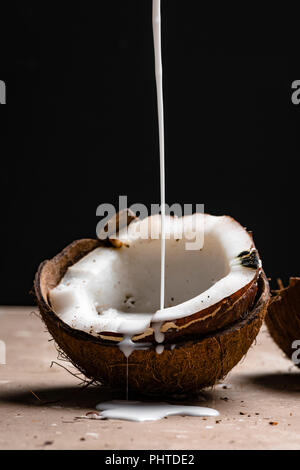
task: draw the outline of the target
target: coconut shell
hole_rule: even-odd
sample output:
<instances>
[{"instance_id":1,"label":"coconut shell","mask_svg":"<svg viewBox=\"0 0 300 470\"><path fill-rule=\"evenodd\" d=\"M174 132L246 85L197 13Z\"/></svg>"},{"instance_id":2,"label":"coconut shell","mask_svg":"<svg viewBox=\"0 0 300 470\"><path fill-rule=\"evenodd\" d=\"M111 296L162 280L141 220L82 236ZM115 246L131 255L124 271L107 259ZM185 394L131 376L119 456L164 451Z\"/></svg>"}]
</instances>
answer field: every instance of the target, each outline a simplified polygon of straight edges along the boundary
<instances>
[{"instance_id":1,"label":"coconut shell","mask_svg":"<svg viewBox=\"0 0 300 470\"><path fill-rule=\"evenodd\" d=\"M253 342L263 322L269 300L269 286L263 271L256 282L255 299L250 309L240 309L238 320L229 326L218 328L216 332L201 334L196 330L187 335L179 334L174 345L166 335L163 352L158 355L152 342L147 350L134 350L128 360L128 386L130 390L148 394L189 393L213 385L225 376L244 356ZM96 337L84 332L73 329L65 323L52 311L48 295L50 290L58 284L69 266L73 264L90 251L104 243L97 240L80 240L73 243L54 258L41 264L35 278L35 291L41 315L51 335L73 364L88 378L125 390L127 371L127 360L114 341Z\"/></svg>"},{"instance_id":2,"label":"coconut shell","mask_svg":"<svg viewBox=\"0 0 300 470\"><path fill-rule=\"evenodd\" d=\"M300 340L300 278L292 277L289 282L289 286L285 288L282 288L274 292L274 296L271 299L266 318L266 323L271 336L275 342L282 350L286 354L288 358L292 359L293 353L295 353L295 348L291 347L294 341ZM295 364L299 366L300 368L300 364Z\"/></svg>"}]
</instances>

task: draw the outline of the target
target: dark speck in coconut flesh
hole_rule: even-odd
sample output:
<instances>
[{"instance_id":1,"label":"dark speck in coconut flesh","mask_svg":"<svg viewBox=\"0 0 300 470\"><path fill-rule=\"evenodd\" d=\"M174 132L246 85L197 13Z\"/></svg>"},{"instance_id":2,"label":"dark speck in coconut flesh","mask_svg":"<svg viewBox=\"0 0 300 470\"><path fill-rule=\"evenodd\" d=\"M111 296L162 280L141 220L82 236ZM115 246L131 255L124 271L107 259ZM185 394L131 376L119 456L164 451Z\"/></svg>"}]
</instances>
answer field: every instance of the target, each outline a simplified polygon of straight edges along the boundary
<instances>
[{"instance_id":1,"label":"dark speck in coconut flesh","mask_svg":"<svg viewBox=\"0 0 300 470\"><path fill-rule=\"evenodd\" d=\"M253 269L257 269L259 266L259 259L257 250L254 250L250 251L244 251L239 254L238 257L240 259L240 263L244 266Z\"/></svg>"}]
</instances>

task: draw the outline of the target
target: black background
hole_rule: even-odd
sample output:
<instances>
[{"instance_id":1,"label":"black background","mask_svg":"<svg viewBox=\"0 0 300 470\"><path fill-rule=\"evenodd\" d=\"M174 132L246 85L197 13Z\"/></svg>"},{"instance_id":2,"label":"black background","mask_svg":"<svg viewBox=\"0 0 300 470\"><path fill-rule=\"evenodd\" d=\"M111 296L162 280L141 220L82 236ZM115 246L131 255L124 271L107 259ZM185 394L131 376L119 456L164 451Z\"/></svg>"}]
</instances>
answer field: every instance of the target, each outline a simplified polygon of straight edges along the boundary
<instances>
[{"instance_id":1,"label":"black background","mask_svg":"<svg viewBox=\"0 0 300 470\"><path fill-rule=\"evenodd\" d=\"M159 161L150 0L108 1L104 2L69 4L19 2L9 24L7 35L1 38L0 78L7 82L7 106L1 106L1 219L0 304L33 304L29 293L36 268L41 261L54 255L74 239L95 236L97 206L104 202L118 205L118 195L127 195L129 205L139 201L148 205L159 202ZM299 142L300 106L293 105L291 99L291 83L300 78L297 45L297 13L290 9L276 11L274 6L266 11L250 2L231 10L227 4L221 11L214 3L210 12L199 1L162 0L166 149L167 203L204 203L206 213L231 215L252 231L267 274L275 280L299 274L298 231Z\"/></svg>"}]
</instances>

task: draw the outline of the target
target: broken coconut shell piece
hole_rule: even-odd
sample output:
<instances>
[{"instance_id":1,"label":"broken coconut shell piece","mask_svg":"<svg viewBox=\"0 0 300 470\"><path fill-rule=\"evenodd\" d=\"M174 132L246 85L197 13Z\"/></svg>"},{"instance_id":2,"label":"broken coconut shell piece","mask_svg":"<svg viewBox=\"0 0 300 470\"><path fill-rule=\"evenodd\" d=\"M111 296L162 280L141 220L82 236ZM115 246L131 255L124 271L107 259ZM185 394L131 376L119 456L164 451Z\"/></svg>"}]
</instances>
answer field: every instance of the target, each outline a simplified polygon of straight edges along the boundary
<instances>
[{"instance_id":1,"label":"broken coconut shell piece","mask_svg":"<svg viewBox=\"0 0 300 470\"><path fill-rule=\"evenodd\" d=\"M300 343L300 278L296 277L290 277L289 286L284 288L281 282L279 284L279 289L275 291L268 308L268 312L266 318L266 323L271 336L275 342L288 358L292 359L297 349L299 349ZM300 367L300 363L293 362Z\"/></svg>"},{"instance_id":2,"label":"broken coconut shell piece","mask_svg":"<svg viewBox=\"0 0 300 470\"><path fill-rule=\"evenodd\" d=\"M167 217L167 238L166 294L167 308L159 310L160 237L143 239L137 235L150 221L160 231L160 216L153 216L142 221L133 220L126 231L120 230L118 247L107 241L91 240L81 240L74 242L54 258L41 264L35 279L35 290L42 317L51 335L73 364L89 378L117 387L126 387L127 359L118 346L125 337L130 336L135 346L128 360L128 388L144 393L161 394L194 392L202 388L213 385L227 374L244 356L253 342L263 321L269 299L269 287L251 236L244 228L230 217L217 217L199 214L182 218ZM201 249L190 251L185 249L185 236L181 239L176 238L178 223L183 223L188 230L193 216L204 218L204 244ZM157 328L159 333L159 341L163 341L163 351L157 355Z\"/></svg>"}]
</instances>

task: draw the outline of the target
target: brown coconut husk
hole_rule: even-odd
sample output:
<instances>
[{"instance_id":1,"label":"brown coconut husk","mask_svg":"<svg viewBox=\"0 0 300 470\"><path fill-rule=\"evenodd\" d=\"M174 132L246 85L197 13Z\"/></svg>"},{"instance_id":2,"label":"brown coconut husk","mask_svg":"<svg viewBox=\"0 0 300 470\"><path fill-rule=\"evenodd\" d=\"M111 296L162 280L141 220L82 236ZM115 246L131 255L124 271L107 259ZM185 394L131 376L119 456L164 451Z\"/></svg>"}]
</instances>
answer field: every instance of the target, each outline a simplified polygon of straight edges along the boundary
<instances>
[{"instance_id":1,"label":"brown coconut husk","mask_svg":"<svg viewBox=\"0 0 300 470\"><path fill-rule=\"evenodd\" d=\"M271 299L267 315L265 320L270 334L275 342L288 358L292 359L292 356L295 350L292 346L293 342L300 339L300 277L291 277L289 281L289 287L284 288L281 281L278 282L279 286L278 290L274 291L274 295ZM299 366L300 368L300 364L295 364Z\"/></svg>"},{"instance_id":2,"label":"brown coconut husk","mask_svg":"<svg viewBox=\"0 0 300 470\"><path fill-rule=\"evenodd\" d=\"M156 353L154 342L150 342L149 348L145 350L134 350L128 361L128 385L130 390L151 394L161 394L194 392L205 387L211 386L224 377L244 356L253 342L263 322L269 299L268 282L263 272L252 286L251 295L256 294L252 308L244 308L248 301L244 303L240 299L238 320L234 321L232 316L230 326L218 328L218 331L206 333L195 330L188 335L178 332L175 345L172 343L173 337L166 334L164 351L160 354ZM54 258L41 264L36 275L34 286L37 299L42 318L58 346L68 357L73 364L88 378L116 387L125 388L126 382L127 360L116 344L116 337L102 335L98 338L87 333L73 329L62 321L52 310L49 300L49 291L59 283L67 268L89 252L99 246L105 246L106 242L86 239L74 242Z\"/></svg>"}]
</instances>

